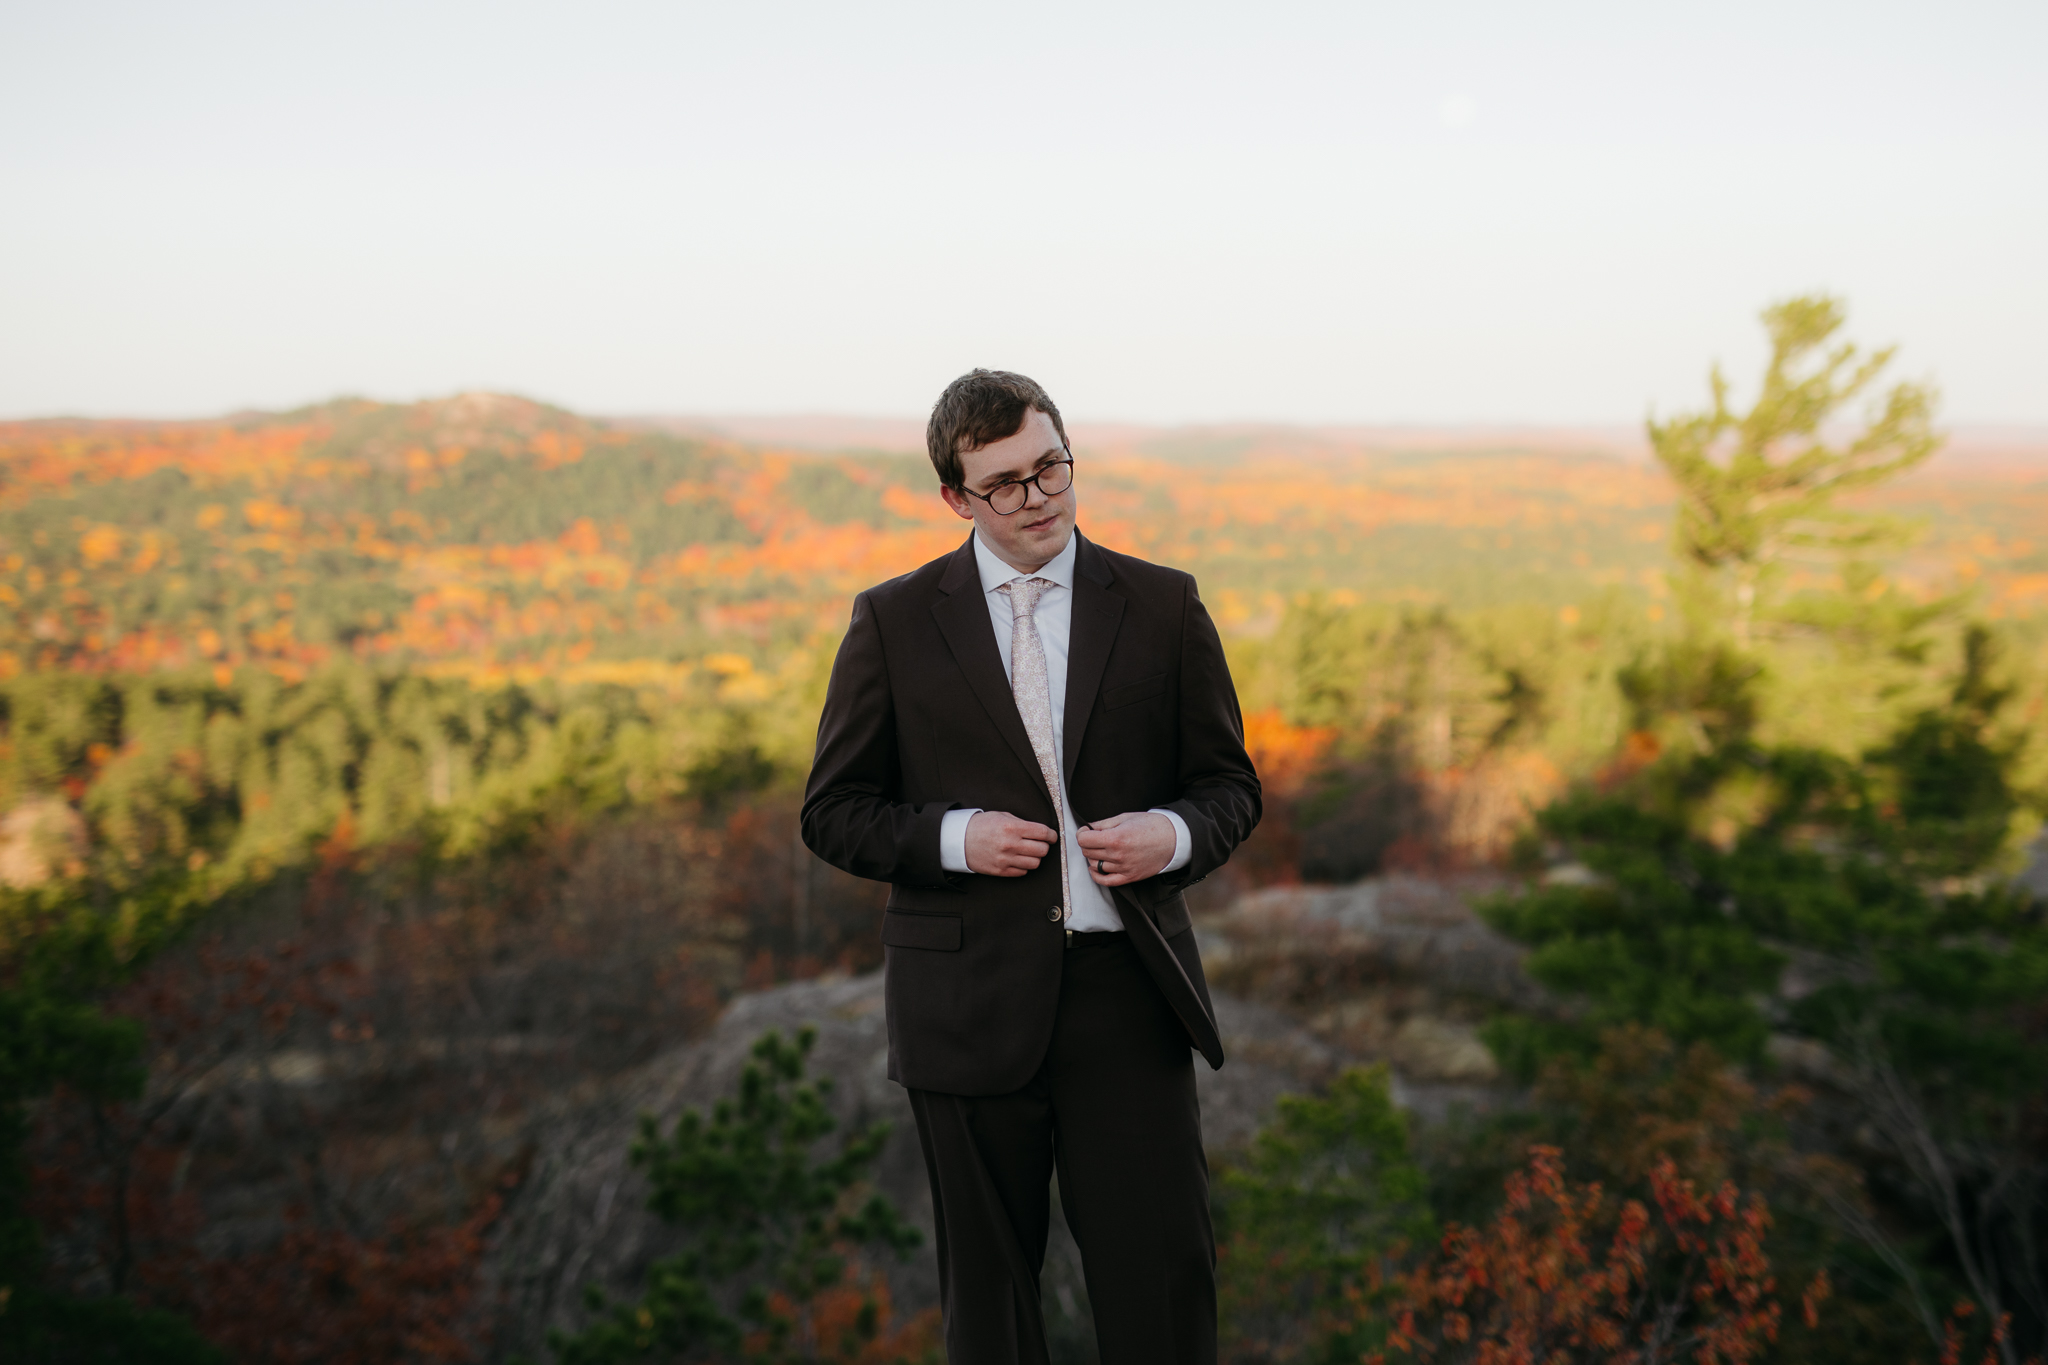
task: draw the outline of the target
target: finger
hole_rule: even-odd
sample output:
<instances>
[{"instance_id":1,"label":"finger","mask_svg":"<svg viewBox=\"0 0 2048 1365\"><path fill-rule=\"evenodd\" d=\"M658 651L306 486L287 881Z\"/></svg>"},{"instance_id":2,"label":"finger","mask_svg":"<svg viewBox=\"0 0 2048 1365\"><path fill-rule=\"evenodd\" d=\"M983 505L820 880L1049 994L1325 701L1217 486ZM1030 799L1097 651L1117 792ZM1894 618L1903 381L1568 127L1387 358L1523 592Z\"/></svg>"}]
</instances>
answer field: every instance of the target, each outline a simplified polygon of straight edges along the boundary
<instances>
[{"instance_id":1,"label":"finger","mask_svg":"<svg viewBox=\"0 0 2048 1365\"><path fill-rule=\"evenodd\" d=\"M1009 849L1014 854L1036 858L1043 858L1050 850L1050 844L1046 841L1029 838L1020 840Z\"/></svg>"},{"instance_id":2,"label":"finger","mask_svg":"<svg viewBox=\"0 0 2048 1365\"><path fill-rule=\"evenodd\" d=\"M1049 844L1058 838L1058 832L1050 827L1033 822L1020 822L1018 826L1011 831L1013 835L1036 840Z\"/></svg>"}]
</instances>

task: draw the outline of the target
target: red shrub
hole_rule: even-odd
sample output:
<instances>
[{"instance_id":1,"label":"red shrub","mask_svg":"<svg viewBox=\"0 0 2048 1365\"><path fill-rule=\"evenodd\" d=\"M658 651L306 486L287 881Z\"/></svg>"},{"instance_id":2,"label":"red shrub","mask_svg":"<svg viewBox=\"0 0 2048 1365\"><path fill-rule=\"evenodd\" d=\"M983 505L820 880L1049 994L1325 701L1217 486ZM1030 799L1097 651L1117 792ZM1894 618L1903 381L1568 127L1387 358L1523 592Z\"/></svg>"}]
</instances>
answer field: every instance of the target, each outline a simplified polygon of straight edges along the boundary
<instances>
[{"instance_id":1,"label":"red shrub","mask_svg":"<svg viewBox=\"0 0 2048 1365\"><path fill-rule=\"evenodd\" d=\"M1715 1365L1753 1360L1776 1335L1781 1313L1763 1240L1771 1222L1761 1197L1742 1198L1731 1181L1704 1195L1665 1157L1650 1171L1653 1210L1636 1199L1614 1205L1597 1184L1568 1187L1557 1148L1535 1147L1527 1170L1507 1179L1507 1203L1487 1228L1454 1227L1443 1239L1439 1256L1398 1283L1385 1349L1367 1358L1379 1365L1394 1357L1504 1365L1686 1361ZM1806 1297L1810 1317L1827 1288L1817 1281Z\"/></svg>"}]
</instances>

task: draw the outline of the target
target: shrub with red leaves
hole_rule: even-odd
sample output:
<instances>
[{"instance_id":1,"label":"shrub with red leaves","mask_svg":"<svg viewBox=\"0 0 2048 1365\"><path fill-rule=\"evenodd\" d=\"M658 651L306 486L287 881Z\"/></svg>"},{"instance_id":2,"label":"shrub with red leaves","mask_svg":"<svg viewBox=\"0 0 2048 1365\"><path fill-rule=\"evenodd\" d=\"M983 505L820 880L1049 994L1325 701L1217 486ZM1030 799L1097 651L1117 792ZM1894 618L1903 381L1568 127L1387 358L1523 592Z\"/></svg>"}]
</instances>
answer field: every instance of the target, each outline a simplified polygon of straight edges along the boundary
<instances>
[{"instance_id":1,"label":"shrub with red leaves","mask_svg":"<svg viewBox=\"0 0 2048 1365\"><path fill-rule=\"evenodd\" d=\"M1977 1305L1964 1299L1955 1304L1944 1323L1944 1339L1940 1365L1963 1365L1970 1333L1970 1321L1978 1312ZM2011 1313L2003 1313L1990 1327L1979 1365L2005 1365L2016 1358L2011 1339ZM2029 1356L2025 1365L2043 1365L2042 1356Z\"/></svg>"},{"instance_id":2,"label":"shrub with red leaves","mask_svg":"<svg viewBox=\"0 0 2048 1365\"><path fill-rule=\"evenodd\" d=\"M1443 1238L1438 1256L1398 1282L1383 1349L1366 1357L1377 1365L1399 1358L1495 1365L1563 1365L1578 1362L1639 1365L1670 1361L1725 1365L1752 1360L1776 1337L1781 1311L1763 1242L1771 1220L1760 1196L1742 1197L1731 1181L1703 1194L1665 1157L1650 1171L1651 1207L1634 1198L1615 1204L1598 1185L1568 1186L1558 1148L1533 1147L1528 1167L1506 1180L1506 1205L1485 1228L1455 1227ZM1818 1280L1806 1296L1809 1320L1827 1288Z\"/></svg>"},{"instance_id":3,"label":"shrub with red leaves","mask_svg":"<svg viewBox=\"0 0 2048 1365\"><path fill-rule=\"evenodd\" d=\"M368 1238L297 1221L277 1245L261 1253L160 1269L159 1293L181 1301L207 1338L223 1348L237 1365L385 1365L392 1362L455 1362L472 1360L473 1324L467 1322L484 1235L501 1208L500 1196L492 1195L462 1224Z\"/></svg>"}]
</instances>

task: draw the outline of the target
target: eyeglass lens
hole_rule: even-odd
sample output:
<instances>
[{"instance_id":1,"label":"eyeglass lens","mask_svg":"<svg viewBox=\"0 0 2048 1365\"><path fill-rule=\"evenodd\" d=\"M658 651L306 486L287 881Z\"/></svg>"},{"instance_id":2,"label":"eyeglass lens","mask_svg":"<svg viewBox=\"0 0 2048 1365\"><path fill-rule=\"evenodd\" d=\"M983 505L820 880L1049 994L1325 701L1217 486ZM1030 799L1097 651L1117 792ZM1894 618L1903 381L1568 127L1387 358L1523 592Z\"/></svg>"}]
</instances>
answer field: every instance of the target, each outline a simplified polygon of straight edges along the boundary
<instances>
[{"instance_id":1,"label":"eyeglass lens","mask_svg":"<svg viewBox=\"0 0 2048 1365\"><path fill-rule=\"evenodd\" d=\"M1045 496L1054 497L1068 490L1072 482L1072 465L1065 461L1048 466L1030 480L1002 484L988 495L991 509L1004 514L1012 513L1023 507L1028 497L1028 486L1035 482Z\"/></svg>"}]
</instances>

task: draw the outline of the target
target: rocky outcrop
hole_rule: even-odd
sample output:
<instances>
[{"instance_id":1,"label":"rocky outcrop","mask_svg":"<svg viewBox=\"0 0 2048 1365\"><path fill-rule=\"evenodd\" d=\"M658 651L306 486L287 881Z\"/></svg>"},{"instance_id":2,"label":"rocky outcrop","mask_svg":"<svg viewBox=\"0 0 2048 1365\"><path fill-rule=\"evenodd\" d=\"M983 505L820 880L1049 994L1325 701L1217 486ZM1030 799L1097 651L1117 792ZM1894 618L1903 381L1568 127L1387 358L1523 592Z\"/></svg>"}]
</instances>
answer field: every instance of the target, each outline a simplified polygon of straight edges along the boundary
<instances>
[{"instance_id":1,"label":"rocky outcrop","mask_svg":"<svg viewBox=\"0 0 2048 1365\"><path fill-rule=\"evenodd\" d=\"M831 1103L842 1130L880 1121L892 1125L876 1174L880 1186L926 1234L926 1249L888 1271L898 1312L914 1312L937 1302L937 1281L930 1249L931 1206L909 1106L902 1088L887 1080L881 975L815 980L736 998L708 1037L672 1050L590 1095L565 1097L539 1117L532 1135L534 1162L498 1226L484 1268L488 1301L498 1302L492 1353L502 1359L521 1352L540 1357L546 1329L581 1324L583 1285L595 1284L617 1298L636 1293L649 1262L674 1248L666 1228L645 1209L646 1183L627 1161L638 1114L653 1113L666 1127L686 1108L703 1108L732 1092L754 1040L771 1028L790 1034L808 1024L818 1029L809 1072L832 1080ZM1213 1154L1239 1147L1266 1121L1280 1095L1316 1088L1353 1059L1272 1009L1222 995L1216 1003L1230 1061L1219 1073L1196 1061L1206 1142ZM1058 1219L1045 1277L1049 1313L1079 1323L1086 1312L1077 1253Z\"/></svg>"},{"instance_id":2,"label":"rocky outcrop","mask_svg":"<svg viewBox=\"0 0 2048 1365\"><path fill-rule=\"evenodd\" d=\"M1226 973L1257 969L1262 964L1307 957L1310 971L1336 957L1364 983L1415 983L1443 998L1463 997L1519 1006L1537 1004L1541 994L1521 968L1523 950L1487 926L1471 908L1474 898L1506 890L1511 883L1490 874L1440 878L1395 873L1343 886L1284 886L1267 888L1242 897L1224 913L1202 920L1204 964Z\"/></svg>"},{"instance_id":3,"label":"rocky outcrop","mask_svg":"<svg viewBox=\"0 0 2048 1365\"><path fill-rule=\"evenodd\" d=\"M1212 984L1298 1017L1313 1034L1347 1056L1390 1064L1397 1101L1426 1119L1440 1119L1458 1107L1486 1108L1503 1098L1499 1068L1479 1036L1479 1025L1503 1007L1540 1007L1544 995L1522 968L1523 950L1488 927L1471 908L1474 898L1507 889L1505 880L1486 875L1440 878L1396 874L1338 887L1274 887L1244 896L1223 912L1196 922Z\"/></svg>"},{"instance_id":4,"label":"rocky outcrop","mask_svg":"<svg viewBox=\"0 0 2048 1365\"><path fill-rule=\"evenodd\" d=\"M1278 888L1253 894L1197 926L1229 1061L1220 1072L1196 1061L1206 1143L1213 1159L1227 1160L1269 1120L1281 1095L1318 1089L1346 1065L1383 1060L1391 1066L1395 1099L1428 1120L1462 1106L1487 1107L1505 1094L1475 1026L1494 1008L1540 998L1520 967L1520 950L1489 930L1470 910L1467 898L1494 885L1390 876L1342 888ZM500 1359L522 1352L541 1358L546 1329L580 1325L583 1287L593 1283L617 1298L636 1293L649 1262L674 1247L669 1232L645 1208L646 1186L626 1156L639 1113L652 1113L667 1127L686 1108L703 1108L732 1092L752 1044L764 1031L817 1027L810 1074L832 1078L831 1104L843 1130L881 1121L892 1126L876 1172L879 1186L927 1233L926 1249L887 1270L898 1313L916 1312L937 1302L936 1268L929 1249L932 1209L904 1090L888 1080L881 975L802 982L735 998L707 1037L677 1047L590 1093L565 1097L541 1113L531 1132L532 1167L497 1228L484 1270L497 1310L492 1352ZM1088 1316L1079 1255L1057 1218L1045 1270L1046 1313L1052 1335L1072 1338L1062 1358L1090 1359Z\"/></svg>"}]
</instances>

